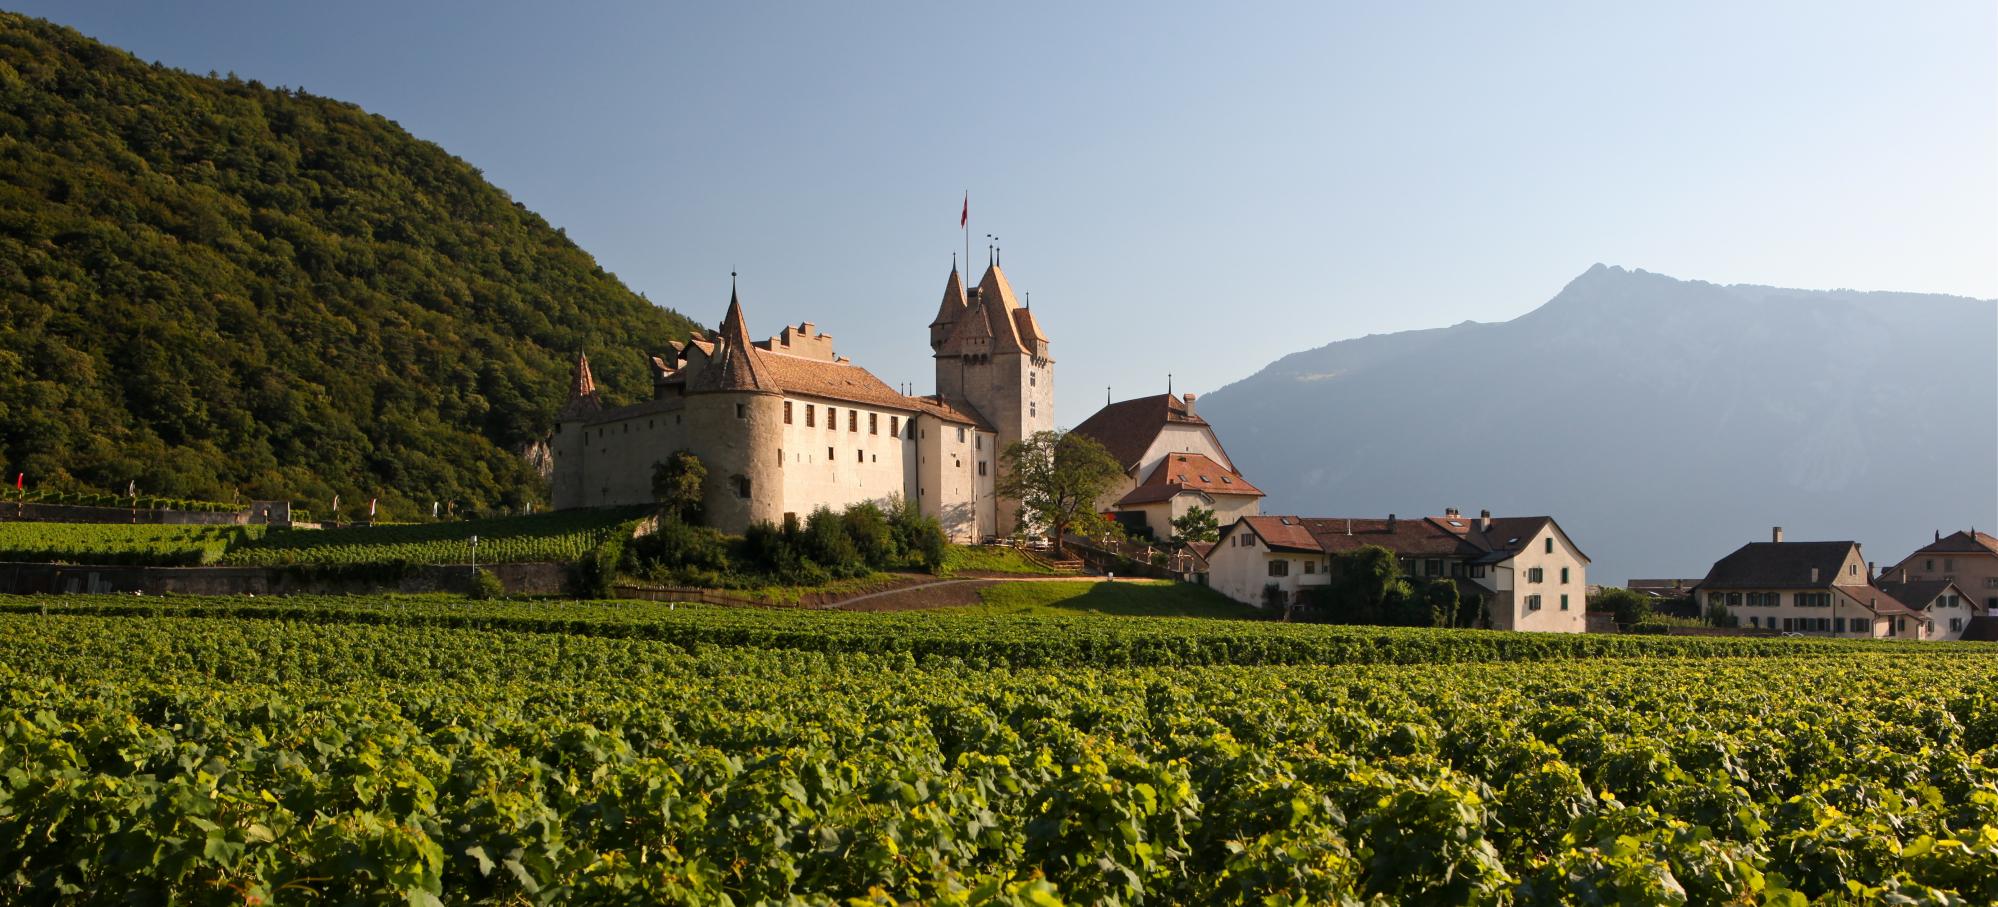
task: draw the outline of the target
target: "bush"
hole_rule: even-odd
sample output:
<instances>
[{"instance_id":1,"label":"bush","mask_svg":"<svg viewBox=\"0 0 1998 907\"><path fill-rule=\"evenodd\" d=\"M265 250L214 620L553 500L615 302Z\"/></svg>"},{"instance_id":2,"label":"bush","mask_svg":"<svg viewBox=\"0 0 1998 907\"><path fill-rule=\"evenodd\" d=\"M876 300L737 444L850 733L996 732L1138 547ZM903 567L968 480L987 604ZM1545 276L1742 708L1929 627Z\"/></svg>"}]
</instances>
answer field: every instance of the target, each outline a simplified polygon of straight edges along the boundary
<instances>
[{"instance_id":1,"label":"bush","mask_svg":"<svg viewBox=\"0 0 1998 907\"><path fill-rule=\"evenodd\" d=\"M468 597L477 600L490 600L502 597L506 593L503 584L493 572L483 568L478 568L474 570Z\"/></svg>"},{"instance_id":2,"label":"bush","mask_svg":"<svg viewBox=\"0 0 1998 907\"><path fill-rule=\"evenodd\" d=\"M1609 588L1602 590L1590 604L1590 610L1613 612L1618 624L1623 627L1632 627L1649 622L1653 614L1651 601L1643 595L1625 588Z\"/></svg>"},{"instance_id":3,"label":"bush","mask_svg":"<svg viewBox=\"0 0 1998 907\"><path fill-rule=\"evenodd\" d=\"M878 506L870 502L861 502L848 507L841 516L842 524L860 559L873 570L885 569L901 564L901 554L887 517Z\"/></svg>"}]
</instances>

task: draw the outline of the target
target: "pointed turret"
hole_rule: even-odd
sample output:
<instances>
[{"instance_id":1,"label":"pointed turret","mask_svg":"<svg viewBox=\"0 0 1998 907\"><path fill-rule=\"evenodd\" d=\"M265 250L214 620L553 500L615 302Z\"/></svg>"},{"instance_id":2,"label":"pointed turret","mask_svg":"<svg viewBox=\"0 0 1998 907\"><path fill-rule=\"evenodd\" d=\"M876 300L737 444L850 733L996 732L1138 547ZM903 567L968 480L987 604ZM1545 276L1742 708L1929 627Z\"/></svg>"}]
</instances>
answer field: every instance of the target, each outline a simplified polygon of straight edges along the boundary
<instances>
[{"instance_id":1,"label":"pointed turret","mask_svg":"<svg viewBox=\"0 0 1998 907\"><path fill-rule=\"evenodd\" d=\"M573 378L570 397L558 414L558 422L580 419L602 408L601 400L594 381L593 374L586 353L580 353Z\"/></svg>"},{"instance_id":2,"label":"pointed turret","mask_svg":"<svg viewBox=\"0 0 1998 907\"><path fill-rule=\"evenodd\" d=\"M717 346L690 392L754 392L777 393L774 385L763 376L751 343L737 292L732 285L730 302L718 333Z\"/></svg>"},{"instance_id":3,"label":"pointed turret","mask_svg":"<svg viewBox=\"0 0 1998 907\"><path fill-rule=\"evenodd\" d=\"M954 260L937 316L930 325L931 346L934 352L941 352L952 333L955 326L964 314L968 306L965 286Z\"/></svg>"},{"instance_id":4,"label":"pointed turret","mask_svg":"<svg viewBox=\"0 0 1998 907\"><path fill-rule=\"evenodd\" d=\"M1015 319L1015 313L1022 311L1008 281L997 263L989 267L980 283L979 294L981 305L986 315L987 329L992 339L993 352L1026 352Z\"/></svg>"}]
</instances>

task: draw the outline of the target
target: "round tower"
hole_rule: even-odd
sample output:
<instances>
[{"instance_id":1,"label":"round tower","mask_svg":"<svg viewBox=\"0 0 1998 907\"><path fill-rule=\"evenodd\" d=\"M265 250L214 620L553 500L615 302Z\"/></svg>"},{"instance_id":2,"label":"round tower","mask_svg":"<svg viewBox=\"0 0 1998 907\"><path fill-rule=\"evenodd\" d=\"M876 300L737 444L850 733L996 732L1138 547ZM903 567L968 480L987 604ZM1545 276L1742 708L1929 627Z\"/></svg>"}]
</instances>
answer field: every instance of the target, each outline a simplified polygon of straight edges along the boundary
<instances>
[{"instance_id":1,"label":"round tower","mask_svg":"<svg viewBox=\"0 0 1998 907\"><path fill-rule=\"evenodd\" d=\"M782 431L782 392L766 374L750 341L739 299L734 291L712 354L690 385L685 410L689 447L708 470L703 503L708 525L726 532L739 533L755 522L777 522L783 512L781 460Z\"/></svg>"}]
</instances>

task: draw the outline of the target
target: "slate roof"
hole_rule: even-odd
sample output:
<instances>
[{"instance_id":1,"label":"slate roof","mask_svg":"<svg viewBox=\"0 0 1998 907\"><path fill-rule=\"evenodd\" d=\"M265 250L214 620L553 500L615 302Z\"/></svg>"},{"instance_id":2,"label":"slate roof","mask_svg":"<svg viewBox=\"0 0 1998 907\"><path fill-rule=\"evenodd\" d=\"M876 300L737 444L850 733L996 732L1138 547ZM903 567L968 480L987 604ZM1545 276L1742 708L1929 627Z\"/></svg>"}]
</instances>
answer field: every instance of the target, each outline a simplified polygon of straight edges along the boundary
<instances>
[{"instance_id":1,"label":"slate roof","mask_svg":"<svg viewBox=\"0 0 1998 907\"><path fill-rule=\"evenodd\" d=\"M1929 545L1917 550L1916 554L1944 554L1965 553L1998 555L1998 538L1984 532L1972 530L1965 531L1961 530L1936 540Z\"/></svg>"},{"instance_id":2,"label":"slate roof","mask_svg":"<svg viewBox=\"0 0 1998 907\"><path fill-rule=\"evenodd\" d=\"M1243 495L1260 497L1265 495L1245 479L1205 455L1196 453L1174 453L1161 460L1148 477L1115 503L1121 507L1168 500L1182 493L1200 493L1210 495Z\"/></svg>"},{"instance_id":3,"label":"slate roof","mask_svg":"<svg viewBox=\"0 0 1998 907\"><path fill-rule=\"evenodd\" d=\"M1960 638L1966 641L1998 641L1998 615L1972 616Z\"/></svg>"},{"instance_id":4,"label":"slate roof","mask_svg":"<svg viewBox=\"0 0 1998 907\"><path fill-rule=\"evenodd\" d=\"M1106 405L1072 430L1101 443L1127 472L1135 468L1158 434L1169 424L1209 425L1206 421L1188 411L1185 402L1171 393L1138 398Z\"/></svg>"},{"instance_id":5,"label":"slate roof","mask_svg":"<svg viewBox=\"0 0 1998 907\"><path fill-rule=\"evenodd\" d=\"M1827 541L1823 542L1750 542L1715 563L1698 587L1702 590L1725 589L1824 588L1840 581L1843 566L1857 543L1852 541ZM1818 581L1810 580L1813 567L1818 569Z\"/></svg>"}]
</instances>

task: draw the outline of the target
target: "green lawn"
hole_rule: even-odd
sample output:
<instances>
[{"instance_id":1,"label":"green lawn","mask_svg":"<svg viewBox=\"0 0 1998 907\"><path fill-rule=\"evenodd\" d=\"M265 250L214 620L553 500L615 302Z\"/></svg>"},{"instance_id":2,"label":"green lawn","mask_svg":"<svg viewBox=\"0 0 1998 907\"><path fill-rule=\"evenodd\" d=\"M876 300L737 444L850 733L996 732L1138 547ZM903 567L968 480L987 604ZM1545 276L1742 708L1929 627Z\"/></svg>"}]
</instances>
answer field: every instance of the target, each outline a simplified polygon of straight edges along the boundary
<instances>
[{"instance_id":1,"label":"green lawn","mask_svg":"<svg viewBox=\"0 0 1998 907\"><path fill-rule=\"evenodd\" d=\"M1262 615L1203 586L1158 580L1118 580L1113 582L1069 581L1003 583L981 590L981 604L957 608L942 609L938 612L982 616L1005 615L1063 615L1090 614L1114 616L1181 617L1256 619Z\"/></svg>"},{"instance_id":2,"label":"green lawn","mask_svg":"<svg viewBox=\"0 0 1998 907\"><path fill-rule=\"evenodd\" d=\"M941 575L952 575L965 572L979 572L1033 575L1052 575L1055 571L1030 559L1017 549L995 546L972 546L952 545L947 549Z\"/></svg>"}]
</instances>

